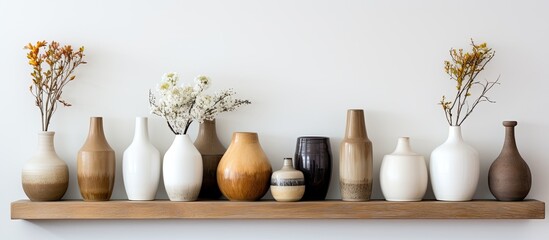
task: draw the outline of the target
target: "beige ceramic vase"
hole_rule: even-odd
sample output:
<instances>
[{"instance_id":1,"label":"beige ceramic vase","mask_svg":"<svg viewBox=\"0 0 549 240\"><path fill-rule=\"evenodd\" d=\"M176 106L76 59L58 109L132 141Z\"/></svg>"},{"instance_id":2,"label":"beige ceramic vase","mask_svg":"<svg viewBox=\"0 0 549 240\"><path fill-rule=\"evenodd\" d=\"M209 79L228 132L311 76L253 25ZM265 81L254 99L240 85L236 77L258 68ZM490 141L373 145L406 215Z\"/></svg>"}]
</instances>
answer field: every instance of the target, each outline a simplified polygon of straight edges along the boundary
<instances>
[{"instance_id":1,"label":"beige ceramic vase","mask_svg":"<svg viewBox=\"0 0 549 240\"><path fill-rule=\"evenodd\" d=\"M79 151L77 157L77 176L81 195L85 201L108 201L110 198L113 190L115 175L115 168L116 164L115 159L115 154L113 150L109 145L104 134L102 119L101 117L92 117L90 120L90 127L88 136L86 141L82 148Z\"/></svg>"},{"instance_id":2,"label":"beige ceramic vase","mask_svg":"<svg viewBox=\"0 0 549 240\"><path fill-rule=\"evenodd\" d=\"M221 160L217 169L217 181L220 189L224 196L233 201L254 201L258 200L265 195L269 188L272 171L270 163L259 142L257 133L247 132L234 132L232 138L230 145Z\"/></svg>"},{"instance_id":3,"label":"beige ceramic vase","mask_svg":"<svg viewBox=\"0 0 549 240\"><path fill-rule=\"evenodd\" d=\"M24 191L31 201L51 201L60 200L67 190L69 178L69 174L67 165L64 161L60 159L55 150L54 145L54 136L55 132L40 132L38 135L38 149L34 156L24 165L22 172L22 183Z\"/></svg>"},{"instance_id":4,"label":"beige ceramic vase","mask_svg":"<svg viewBox=\"0 0 549 240\"><path fill-rule=\"evenodd\" d=\"M194 143L195 146L201 154L203 163L203 176L201 188L199 195L199 199L217 199L222 196L217 183L217 167L226 150L226 149L222 144L217 136L216 131L215 119L210 121L206 120L200 124L198 135Z\"/></svg>"},{"instance_id":5,"label":"beige ceramic vase","mask_svg":"<svg viewBox=\"0 0 549 240\"><path fill-rule=\"evenodd\" d=\"M364 113L362 109L352 109L347 111L347 123L345 136L340 145L340 158L339 162L340 172L340 190L343 201L366 201L370 199L372 188L372 178L373 158L372 143L367 136L364 117Z\"/></svg>"},{"instance_id":6,"label":"beige ceramic vase","mask_svg":"<svg viewBox=\"0 0 549 240\"><path fill-rule=\"evenodd\" d=\"M301 171L294 169L293 165L292 158L284 158L283 168L273 173L271 179L271 185L270 189L273 196L276 201L290 202L295 201L299 201L303 196L305 192L305 184L304 175Z\"/></svg>"}]
</instances>

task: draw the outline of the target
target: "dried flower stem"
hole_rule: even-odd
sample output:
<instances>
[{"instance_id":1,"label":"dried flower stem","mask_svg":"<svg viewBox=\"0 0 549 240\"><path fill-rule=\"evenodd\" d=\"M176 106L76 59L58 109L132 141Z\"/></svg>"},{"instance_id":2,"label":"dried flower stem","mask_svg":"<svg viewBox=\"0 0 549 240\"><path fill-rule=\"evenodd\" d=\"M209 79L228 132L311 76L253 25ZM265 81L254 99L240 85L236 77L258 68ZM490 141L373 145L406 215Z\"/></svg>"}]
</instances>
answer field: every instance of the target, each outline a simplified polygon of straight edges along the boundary
<instances>
[{"instance_id":1,"label":"dried flower stem","mask_svg":"<svg viewBox=\"0 0 549 240\"><path fill-rule=\"evenodd\" d=\"M195 80L195 86L186 85L178 86L179 76L177 73L166 73L157 89L158 99L152 91L149 91L149 101L151 113L165 118L170 129L175 135L186 134L191 124L195 121L203 122L205 120L213 120L217 114L234 110L242 105L251 104L249 100L233 99L233 95L237 94L230 89L221 91L211 95L203 93L209 86L209 79L204 76L198 76Z\"/></svg>"},{"instance_id":2,"label":"dried flower stem","mask_svg":"<svg viewBox=\"0 0 549 240\"><path fill-rule=\"evenodd\" d=\"M485 83L476 80L477 76L494 57L495 52L484 43L477 45L471 39L472 51L464 53L462 48L458 50L454 49L450 50L451 61L445 61L445 72L449 75L451 80L455 80L457 84L456 88L457 92L454 100L449 103L444 95L439 103L442 107L445 113L446 120L450 126L460 126L480 102L485 102L495 103L486 96L487 93L494 85L499 84L499 76L494 82L485 81ZM475 86L481 86L482 89L479 95L470 106L468 97L472 95L472 88Z\"/></svg>"},{"instance_id":3,"label":"dried flower stem","mask_svg":"<svg viewBox=\"0 0 549 240\"><path fill-rule=\"evenodd\" d=\"M32 83L29 88L35 99L35 105L39 108L41 115L41 123L42 131L47 131L53 115L57 108L57 103L61 103L65 106L72 106L61 98L63 88L71 81L75 80L74 70L81 64L87 64L83 61L84 53L84 48L80 47L77 51L73 51L71 45L60 46L58 42L52 41L51 45L44 41L39 41L34 45L30 43L23 48L29 50L27 56L29 63L33 68L32 75ZM42 65L46 65L48 69L44 71ZM42 50L46 51L43 53L39 52Z\"/></svg>"}]
</instances>

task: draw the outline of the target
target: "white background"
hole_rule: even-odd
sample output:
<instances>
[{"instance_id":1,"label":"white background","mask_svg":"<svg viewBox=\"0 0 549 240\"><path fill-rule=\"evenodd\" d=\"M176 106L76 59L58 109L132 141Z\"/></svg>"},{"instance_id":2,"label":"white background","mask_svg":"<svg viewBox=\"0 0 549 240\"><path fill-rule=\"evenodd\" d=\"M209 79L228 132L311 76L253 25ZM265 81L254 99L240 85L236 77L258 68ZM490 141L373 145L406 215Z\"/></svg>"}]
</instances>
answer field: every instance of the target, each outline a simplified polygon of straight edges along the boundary
<instances>
[{"instance_id":1,"label":"white background","mask_svg":"<svg viewBox=\"0 0 549 240\"><path fill-rule=\"evenodd\" d=\"M183 80L190 81L200 73L212 77L213 89L234 88L242 98L250 99L254 104L218 117L218 134L226 146L233 131L256 131L275 171L281 167L283 157L294 155L296 137L309 134L330 136L335 165L328 198L339 198L337 167L338 146L344 133L346 109L365 108L368 135L374 144L375 180L373 198L382 198L378 180L380 163L383 155L392 152L399 136L410 136L413 149L428 157L432 150L446 139L448 128L438 102L442 95L453 95L455 85L444 73L443 64L451 47L468 48L469 38L490 43L497 55L480 77L492 80L501 75L501 83L489 94L497 104L481 104L463 126L463 137L481 153L481 177L475 198L492 198L487 186L487 173L489 166L499 153L503 142L502 120L516 120L520 123L516 129L518 146L533 172L533 184L529 197L545 201L549 199L547 137L549 130L546 93L548 86L549 2L528 0L514 1L312 1L105 1L16 1L0 0L0 37L1 157L0 234L3 239L220 239L273 239L279 234L289 234L288 239L435 239L548 239L549 227L545 220L216 220L114 221L10 221L9 202L26 198L20 183L20 170L36 148L36 133L40 131L39 113L27 88L31 84L24 45L39 40L55 40L75 46L85 45L88 64L79 66L77 79L65 88L64 98L74 106L58 109L50 129L56 132L55 142L58 153L70 166L70 185L65 198L80 198L76 178L76 154L86 138L90 116L103 116L107 139L116 152L117 170L114 199L126 199L121 176L121 155L133 138L134 116L150 116L150 138L163 153L174 138L162 119L148 113L147 90L155 87L163 72L180 71ZM156 198L167 198L162 185ZM190 135L194 138L198 124L192 124ZM430 189L427 198L434 197Z\"/></svg>"}]
</instances>

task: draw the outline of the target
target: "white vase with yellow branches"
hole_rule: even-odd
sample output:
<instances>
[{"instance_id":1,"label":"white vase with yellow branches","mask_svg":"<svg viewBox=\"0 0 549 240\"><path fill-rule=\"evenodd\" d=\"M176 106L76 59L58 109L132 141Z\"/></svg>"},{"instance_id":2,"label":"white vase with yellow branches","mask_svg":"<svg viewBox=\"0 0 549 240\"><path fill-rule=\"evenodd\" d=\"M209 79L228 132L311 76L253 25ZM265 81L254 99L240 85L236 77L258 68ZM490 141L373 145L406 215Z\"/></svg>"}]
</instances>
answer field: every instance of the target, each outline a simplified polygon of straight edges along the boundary
<instances>
[{"instance_id":1,"label":"white vase with yellow branches","mask_svg":"<svg viewBox=\"0 0 549 240\"><path fill-rule=\"evenodd\" d=\"M86 64L83 60L84 54L84 47L75 50L69 45L62 46L57 42L53 41L49 44L45 41L38 41L35 45L30 43L24 48L28 50L27 57L32 68L31 76L33 81L29 88L34 97L35 105L39 108L41 115L41 125L42 131L38 133L38 147L37 151L31 159L27 161L22 170L22 183L25 194L33 201L52 201L61 199L67 190L69 178L68 168L66 163L60 159L55 150L54 145L54 136L55 132L49 130L50 123L59 103L65 106L71 106L61 98L64 88L67 84L75 79L74 70L81 64Z\"/></svg>"},{"instance_id":2,"label":"white vase with yellow branches","mask_svg":"<svg viewBox=\"0 0 549 240\"><path fill-rule=\"evenodd\" d=\"M431 182L434 194L437 200L446 201L468 201L473 198L478 184L480 166L479 153L464 141L461 132L461 126L480 102L494 102L486 95L489 90L498 83L499 78L494 81L476 81L478 75L493 58L495 52L484 43L476 45L471 39L471 52L465 52L461 49L450 49L451 61L445 61L445 70L451 80L456 81L456 96L451 100L443 96L440 102L449 126L449 134L447 140L432 152L430 160L430 170Z\"/></svg>"}]
</instances>

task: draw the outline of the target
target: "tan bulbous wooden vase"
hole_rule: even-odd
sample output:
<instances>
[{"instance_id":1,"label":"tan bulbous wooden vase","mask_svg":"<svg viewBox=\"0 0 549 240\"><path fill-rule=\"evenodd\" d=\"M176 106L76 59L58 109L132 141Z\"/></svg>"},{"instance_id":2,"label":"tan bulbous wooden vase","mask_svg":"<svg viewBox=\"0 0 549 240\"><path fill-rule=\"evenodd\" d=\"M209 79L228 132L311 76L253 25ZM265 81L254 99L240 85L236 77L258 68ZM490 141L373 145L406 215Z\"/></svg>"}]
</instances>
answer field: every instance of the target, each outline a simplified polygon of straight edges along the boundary
<instances>
[{"instance_id":1,"label":"tan bulbous wooden vase","mask_svg":"<svg viewBox=\"0 0 549 240\"><path fill-rule=\"evenodd\" d=\"M234 132L232 138L230 145L221 160L217 169L217 181L220 189L224 196L230 200L235 201L254 201L258 200L265 195L269 188L272 169L270 163L259 142L257 133L245 132Z\"/></svg>"},{"instance_id":2,"label":"tan bulbous wooden vase","mask_svg":"<svg viewBox=\"0 0 549 240\"><path fill-rule=\"evenodd\" d=\"M116 165L115 158L115 153L108 143L104 135L102 119L101 117L92 117L90 120L90 127L88 136L86 142L79 151L77 157L77 177L81 195L85 201L106 201L110 199L113 190L115 175L115 169Z\"/></svg>"}]
</instances>

